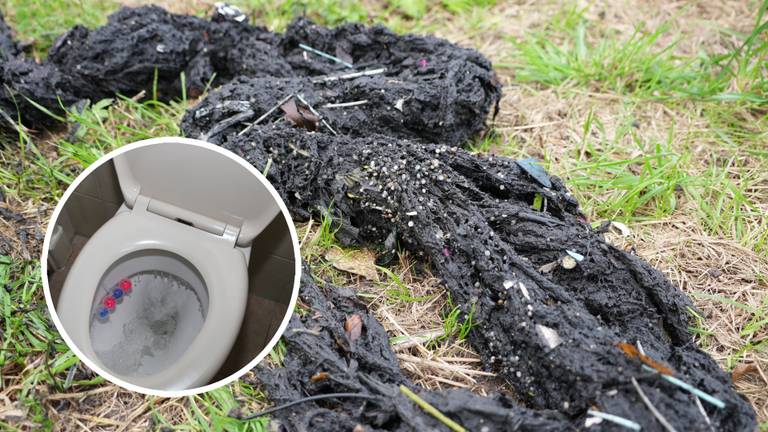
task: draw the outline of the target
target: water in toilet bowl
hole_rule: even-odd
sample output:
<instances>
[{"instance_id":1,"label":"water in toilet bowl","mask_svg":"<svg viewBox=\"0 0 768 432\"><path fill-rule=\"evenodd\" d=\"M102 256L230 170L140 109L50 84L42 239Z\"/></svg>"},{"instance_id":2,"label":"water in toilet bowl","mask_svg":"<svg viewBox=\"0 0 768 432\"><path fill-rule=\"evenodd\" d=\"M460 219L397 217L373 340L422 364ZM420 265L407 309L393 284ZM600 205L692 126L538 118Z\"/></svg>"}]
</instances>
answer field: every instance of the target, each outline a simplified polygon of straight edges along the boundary
<instances>
[{"instance_id":1,"label":"water in toilet bowl","mask_svg":"<svg viewBox=\"0 0 768 432\"><path fill-rule=\"evenodd\" d=\"M96 312L93 316L90 329L92 346L102 363L112 372L127 376L147 376L161 371L181 356L199 332L205 319L205 308L196 292L186 280L166 272L153 270L134 274L112 287L101 287L102 295L96 299Z\"/></svg>"}]
</instances>

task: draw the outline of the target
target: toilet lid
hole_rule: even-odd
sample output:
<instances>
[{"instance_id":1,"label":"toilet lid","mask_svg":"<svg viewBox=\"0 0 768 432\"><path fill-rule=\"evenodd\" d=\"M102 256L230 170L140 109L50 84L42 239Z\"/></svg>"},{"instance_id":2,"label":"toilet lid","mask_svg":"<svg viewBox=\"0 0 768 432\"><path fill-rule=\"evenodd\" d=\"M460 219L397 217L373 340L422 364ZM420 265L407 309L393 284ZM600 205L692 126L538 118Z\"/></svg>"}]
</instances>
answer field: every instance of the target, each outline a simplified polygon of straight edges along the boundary
<instances>
[{"instance_id":1,"label":"toilet lid","mask_svg":"<svg viewBox=\"0 0 768 432\"><path fill-rule=\"evenodd\" d=\"M280 209L267 187L244 166L223 154L202 146L202 141L175 137L155 139L153 144L134 149L116 156L114 162L120 186L127 206L131 209L140 194L152 200L157 200L241 229L236 243L242 246L248 245L277 215Z\"/></svg>"}]
</instances>

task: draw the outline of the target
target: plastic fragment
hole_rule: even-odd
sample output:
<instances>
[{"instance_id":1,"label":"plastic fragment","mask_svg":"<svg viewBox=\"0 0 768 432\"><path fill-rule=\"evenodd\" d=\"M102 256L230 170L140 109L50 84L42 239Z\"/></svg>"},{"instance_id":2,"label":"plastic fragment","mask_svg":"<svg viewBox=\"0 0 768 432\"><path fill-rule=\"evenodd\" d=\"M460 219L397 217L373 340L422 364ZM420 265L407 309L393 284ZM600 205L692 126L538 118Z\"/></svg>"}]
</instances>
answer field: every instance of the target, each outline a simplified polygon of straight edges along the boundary
<instances>
[{"instance_id":1,"label":"plastic fragment","mask_svg":"<svg viewBox=\"0 0 768 432\"><path fill-rule=\"evenodd\" d=\"M518 283L519 287L526 300L530 301L531 299L529 292L526 286L521 282Z\"/></svg>"},{"instance_id":2,"label":"plastic fragment","mask_svg":"<svg viewBox=\"0 0 768 432\"><path fill-rule=\"evenodd\" d=\"M328 103L324 105L323 104L323 108L338 108L351 107L368 104L368 100L360 100L358 101L347 102L339 103Z\"/></svg>"},{"instance_id":3,"label":"plastic fragment","mask_svg":"<svg viewBox=\"0 0 768 432\"><path fill-rule=\"evenodd\" d=\"M127 294L131 292L132 288L132 282L128 279L124 279L120 281L118 285L120 289L122 289L123 293Z\"/></svg>"},{"instance_id":4,"label":"plastic fragment","mask_svg":"<svg viewBox=\"0 0 768 432\"><path fill-rule=\"evenodd\" d=\"M593 417L588 417L585 419L584 426L585 428L589 428L595 425L601 424L603 421L603 419L599 417Z\"/></svg>"},{"instance_id":5,"label":"plastic fragment","mask_svg":"<svg viewBox=\"0 0 768 432\"><path fill-rule=\"evenodd\" d=\"M352 64L341 59L337 57L314 48L304 44L299 44L299 47L304 50L308 51L320 56L331 60L335 62L343 65L349 68L355 68Z\"/></svg>"},{"instance_id":6,"label":"plastic fragment","mask_svg":"<svg viewBox=\"0 0 768 432\"><path fill-rule=\"evenodd\" d=\"M592 416L597 417L635 431L639 431L642 429L639 424L631 420L618 416L593 410L588 410L587 414Z\"/></svg>"},{"instance_id":7,"label":"plastic fragment","mask_svg":"<svg viewBox=\"0 0 768 432\"><path fill-rule=\"evenodd\" d=\"M693 394L703 400L721 409L725 408L725 403L721 400L681 380L669 375L663 374L659 374L663 379ZM643 364L643 368L650 371L659 373L654 369Z\"/></svg>"},{"instance_id":8,"label":"plastic fragment","mask_svg":"<svg viewBox=\"0 0 768 432\"><path fill-rule=\"evenodd\" d=\"M552 184L548 174L541 166L538 160L534 158L525 158L527 159L515 160L515 163L524 171L544 187L551 188Z\"/></svg>"},{"instance_id":9,"label":"plastic fragment","mask_svg":"<svg viewBox=\"0 0 768 432\"><path fill-rule=\"evenodd\" d=\"M583 261L584 257L584 256L576 252L570 250L566 250L566 253L576 260L578 262L579 262Z\"/></svg>"},{"instance_id":10,"label":"plastic fragment","mask_svg":"<svg viewBox=\"0 0 768 432\"><path fill-rule=\"evenodd\" d=\"M562 343L562 340L556 330L549 327L543 325L537 324L535 327L536 331L539 336L544 342L549 349L554 349Z\"/></svg>"},{"instance_id":11,"label":"plastic fragment","mask_svg":"<svg viewBox=\"0 0 768 432\"><path fill-rule=\"evenodd\" d=\"M107 296L103 301L103 305L108 309L111 311L112 310L116 307L116 299L111 296Z\"/></svg>"},{"instance_id":12,"label":"plastic fragment","mask_svg":"<svg viewBox=\"0 0 768 432\"><path fill-rule=\"evenodd\" d=\"M325 82L329 82L341 80L346 80L355 78L363 76L369 76L381 74L386 72L387 68L379 68L375 69L371 69L353 73L338 75L333 75L317 77L312 79L313 83Z\"/></svg>"},{"instance_id":13,"label":"plastic fragment","mask_svg":"<svg viewBox=\"0 0 768 432\"><path fill-rule=\"evenodd\" d=\"M220 2L216 2L214 5L216 9L215 11L220 17L237 22L243 22L247 20L247 16L237 7L226 3Z\"/></svg>"}]
</instances>

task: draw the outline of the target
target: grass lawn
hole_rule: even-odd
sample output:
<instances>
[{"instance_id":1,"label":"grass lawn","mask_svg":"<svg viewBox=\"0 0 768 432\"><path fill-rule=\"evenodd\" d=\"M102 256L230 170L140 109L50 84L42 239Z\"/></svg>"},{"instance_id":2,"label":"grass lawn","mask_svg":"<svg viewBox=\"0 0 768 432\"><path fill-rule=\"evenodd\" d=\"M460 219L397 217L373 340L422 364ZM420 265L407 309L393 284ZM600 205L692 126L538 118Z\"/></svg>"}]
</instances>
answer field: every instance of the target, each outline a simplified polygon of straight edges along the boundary
<instances>
[{"instance_id":1,"label":"grass lawn","mask_svg":"<svg viewBox=\"0 0 768 432\"><path fill-rule=\"evenodd\" d=\"M253 22L282 30L294 15L304 13L324 25L352 21L384 23L399 32L430 33L479 50L492 60L505 87L500 112L484 137L468 144L473 151L542 158L550 171L563 177L595 224L609 219L618 223L609 240L648 259L691 296L698 309L691 311L691 329L700 345L735 375L737 389L753 402L763 429L768 430L768 21L768 1L622 1L555 3L482 0L407 0L354 2L329 0L307 1L246 0L233 2L248 12ZM232 410L255 411L269 403L248 375L230 386L198 396L178 399L148 397L128 392L88 373L59 337L48 316L42 293L39 258L45 226L59 196L80 171L101 155L124 144L154 136L179 134L179 120L193 100L139 102L127 97L97 103L69 120L81 124L74 138L62 133L24 136L0 152L0 184L6 207L24 218L0 218L0 236L12 241L0 255L0 429L27 430L65 428L99 430L155 429L257 431L268 430L268 418L241 424L227 416ZM508 388L506 382L482 370L477 356L463 339L472 324L459 314L436 279L413 271L416 263L405 254L393 269L375 268L369 251L343 250L335 243L328 219L298 225L303 255L325 277L341 284L354 284L388 331L402 366L417 383L430 388L465 387L479 393ZM43 56L56 37L76 23L96 27L122 4L137 5L141 1L0 0L0 8L21 41L35 40L34 56ZM204 15L213 2L161 0L159 4L173 11ZM340 261L370 268L379 281L338 270ZM278 363L285 349L277 348L270 358Z\"/></svg>"}]
</instances>

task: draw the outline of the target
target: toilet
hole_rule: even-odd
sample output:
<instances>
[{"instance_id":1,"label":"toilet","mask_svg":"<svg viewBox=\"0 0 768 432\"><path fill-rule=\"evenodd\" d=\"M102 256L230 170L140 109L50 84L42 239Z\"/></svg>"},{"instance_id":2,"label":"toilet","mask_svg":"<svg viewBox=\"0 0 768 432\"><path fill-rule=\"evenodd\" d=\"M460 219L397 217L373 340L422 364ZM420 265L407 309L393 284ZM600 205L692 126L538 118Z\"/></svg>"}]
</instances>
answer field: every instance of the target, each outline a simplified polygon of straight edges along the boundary
<instances>
[{"instance_id":1,"label":"toilet","mask_svg":"<svg viewBox=\"0 0 768 432\"><path fill-rule=\"evenodd\" d=\"M151 390L183 390L208 385L228 356L242 324L248 293L248 261L254 239L281 211L269 190L244 166L221 153L202 146L199 141L180 138L161 138L146 141L143 146L118 154L113 160L124 202L117 212L90 237L72 264L64 282L56 309L63 329L81 353L94 365L125 383Z\"/></svg>"}]
</instances>

